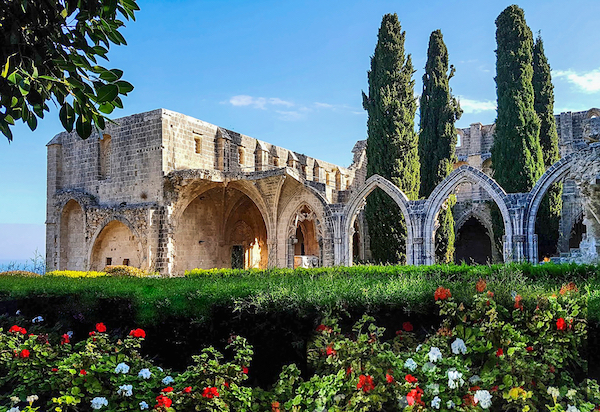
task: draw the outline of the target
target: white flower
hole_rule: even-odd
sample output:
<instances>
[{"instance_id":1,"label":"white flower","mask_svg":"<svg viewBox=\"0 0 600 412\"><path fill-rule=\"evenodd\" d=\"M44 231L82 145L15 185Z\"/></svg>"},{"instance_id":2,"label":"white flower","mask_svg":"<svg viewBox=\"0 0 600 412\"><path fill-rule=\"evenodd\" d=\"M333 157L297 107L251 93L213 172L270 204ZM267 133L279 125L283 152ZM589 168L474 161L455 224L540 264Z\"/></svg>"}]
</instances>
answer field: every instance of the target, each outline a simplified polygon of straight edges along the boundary
<instances>
[{"instance_id":1,"label":"white flower","mask_svg":"<svg viewBox=\"0 0 600 412\"><path fill-rule=\"evenodd\" d=\"M420 344L416 347L415 351L417 352L421 349L422 345Z\"/></svg>"},{"instance_id":2,"label":"white flower","mask_svg":"<svg viewBox=\"0 0 600 412\"><path fill-rule=\"evenodd\" d=\"M573 406L569 404L568 403L568 407L566 411L567 412L579 412L579 409L574 406Z\"/></svg>"},{"instance_id":3,"label":"white flower","mask_svg":"<svg viewBox=\"0 0 600 412\"><path fill-rule=\"evenodd\" d=\"M44 320L42 316L38 316L32 319L32 323L36 323L43 322Z\"/></svg>"},{"instance_id":4,"label":"white flower","mask_svg":"<svg viewBox=\"0 0 600 412\"><path fill-rule=\"evenodd\" d=\"M414 372L418 366L416 362L411 358L409 358L405 361L404 366L404 367L409 369L409 370Z\"/></svg>"},{"instance_id":5,"label":"white flower","mask_svg":"<svg viewBox=\"0 0 600 412\"><path fill-rule=\"evenodd\" d=\"M170 376L166 376L162 381L162 382L164 385L168 385L173 382L174 382L174 379Z\"/></svg>"},{"instance_id":6,"label":"white flower","mask_svg":"<svg viewBox=\"0 0 600 412\"><path fill-rule=\"evenodd\" d=\"M575 389L571 389L567 391L566 396L568 398L572 400L576 397L577 391Z\"/></svg>"},{"instance_id":7,"label":"white flower","mask_svg":"<svg viewBox=\"0 0 600 412\"><path fill-rule=\"evenodd\" d=\"M91 407L94 409L100 409L104 406L106 406L108 405L108 401L106 398L102 397L96 397L92 399L91 403Z\"/></svg>"},{"instance_id":8,"label":"white flower","mask_svg":"<svg viewBox=\"0 0 600 412\"><path fill-rule=\"evenodd\" d=\"M452 352L455 354L460 354L458 353L466 354L467 352L467 348L463 340L459 338L457 338L451 345Z\"/></svg>"},{"instance_id":9,"label":"white flower","mask_svg":"<svg viewBox=\"0 0 600 412\"><path fill-rule=\"evenodd\" d=\"M149 405L144 401L143 401L139 403L140 409L140 410L144 410L149 409Z\"/></svg>"},{"instance_id":10,"label":"white flower","mask_svg":"<svg viewBox=\"0 0 600 412\"><path fill-rule=\"evenodd\" d=\"M490 407L492 403L491 401L492 399L492 395L486 390L477 390L474 396L475 403L479 403L482 408L486 409Z\"/></svg>"},{"instance_id":11,"label":"white flower","mask_svg":"<svg viewBox=\"0 0 600 412\"><path fill-rule=\"evenodd\" d=\"M422 371L426 373L430 372L435 370L436 368L435 364L434 364L430 362L426 362L422 367Z\"/></svg>"},{"instance_id":12,"label":"white flower","mask_svg":"<svg viewBox=\"0 0 600 412\"><path fill-rule=\"evenodd\" d=\"M431 348L428 354L430 362L435 362L442 359L442 354L438 347L432 347Z\"/></svg>"},{"instance_id":13,"label":"white flower","mask_svg":"<svg viewBox=\"0 0 600 412\"><path fill-rule=\"evenodd\" d=\"M474 375L469 379L469 383L474 384L480 381L481 381L481 379L478 375Z\"/></svg>"},{"instance_id":14,"label":"white flower","mask_svg":"<svg viewBox=\"0 0 600 412\"><path fill-rule=\"evenodd\" d=\"M9 398L12 403L17 403L21 401L19 397L13 396Z\"/></svg>"},{"instance_id":15,"label":"white flower","mask_svg":"<svg viewBox=\"0 0 600 412\"><path fill-rule=\"evenodd\" d=\"M116 367L114 371L116 373L121 373L126 374L129 372L130 368L126 363L119 363Z\"/></svg>"},{"instance_id":16,"label":"white flower","mask_svg":"<svg viewBox=\"0 0 600 412\"><path fill-rule=\"evenodd\" d=\"M116 392L120 395L125 396L127 397L132 396L132 385L121 385L120 387L119 385L119 390Z\"/></svg>"},{"instance_id":17,"label":"white flower","mask_svg":"<svg viewBox=\"0 0 600 412\"><path fill-rule=\"evenodd\" d=\"M453 409L455 407L455 403L451 400L448 400L446 404L448 409Z\"/></svg>"},{"instance_id":18,"label":"white flower","mask_svg":"<svg viewBox=\"0 0 600 412\"><path fill-rule=\"evenodd\" d=\"M448 387L451 389L455 389L464 384L464 380L462 378L462 373L455 370L452 370L448 371Z\"/></svg>"},{"instance_id":19,"label":"white flower","mask_svg":"<svg viewBox=\"0 0 600 412\"><path fill-rule=\"evenodd\" d=\"M442 399L437 396L435 396L431 403L431 406L437 409L440 409L441 400Z\"/></svg>"},{"instance_id":20,"label":"white flower","mask_svg":"<svg viewBox=\"0 0 600 412\"><path fill-rule=\"evenodd\" d=\"M161 367L157 367L157 369L161 372L163 372L163 369Z\"/></svg>"},{"instance_id":21,"label":"white flower","mask_svg":"<svg viewBox=\"0 0 600 412\"><path fill-rule=\"evenodd\" d=\"M18 309L15 313L15 315L19 316L20 314L21 316L21 311L19 310Z\"/></svg>"},{"instance_id":22,"label":"white flower","mask_svg":"<svg viewBox=\"0 0 600 412\"><path fill-rule=\"evenodd\" d=\"M19 407L13 407L6 412L20 412L20 411Z\"/></svg>"},{"instance_id":23,"label":"white flower","mask_svg":"<svg viewBox=\"0 0 600 412\"><path fill-rule=\"evenodd\" d=\"M548 386L547 393L555 399L559 397L560 396L560 392L558 388L554 387L549 387Z\"/></svg>"},{"instance_id":24,"label":"white flower","mask_svg":"<svg viewBox=\"0 0 600 412\"><path fill-rule=\"evenodd\" d=\"M150 370L148 368L144 368L143 370L142 368L138 374L138 377L140 377L144 379L148 379L150 378L152 374Z\"/></svg>"},{"instance_id":25,"label":"white flower","mask_svg":"<svg viewBox=\"0 0 600 412\"><path fill-rule=\"evenodd\" d=\"M31 395L26 397L26 401L30 404L31 404L39 399L40 398L36 395Z\"/></svg>"},{"instance_id":26,"label":"white flower","mask_svg":"<svg viewBox=\"0 0 600 412\"><path fill-rule=\"evenodd\" d=\"M516 296L517 296L517 292L516 291L512 291L511 294L512 299L515 300Z\"/></svg>"},{"instance_id":27,"label":"white flower","mask_svg":"<svg viewBox=\"0 0 600 412\"><path fill-rule=\"evenodd\" d=\"M73 334L73 331L68 331L66 334L70 337L68 338L72 338Z\"/></svg>"}]
</instances>

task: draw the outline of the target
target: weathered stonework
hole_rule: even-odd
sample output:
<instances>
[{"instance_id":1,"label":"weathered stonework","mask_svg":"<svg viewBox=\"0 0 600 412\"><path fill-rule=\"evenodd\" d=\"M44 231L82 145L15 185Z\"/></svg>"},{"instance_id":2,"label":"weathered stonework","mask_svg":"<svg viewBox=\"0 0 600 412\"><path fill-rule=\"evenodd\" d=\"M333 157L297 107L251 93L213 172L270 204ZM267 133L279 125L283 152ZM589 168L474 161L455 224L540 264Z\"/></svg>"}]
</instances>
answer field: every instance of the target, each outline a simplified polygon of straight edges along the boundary
<instances>
[{"instance_id":1,"label":"weathered stonework","mask_svg":"<svg viewBox=\"0 0 600 412\"><path fill-rule=\"evenodd\" d=\"M174 276L192 268L234 267L249 268L349 265L356 259L364 260L369 258L368 231L362 213L366 197L377 188L384 190L398 205L408 223L407 260L409 264L430 264L434 262L434 243L438 212L450 194L455 193L463 205L456 217L458 224L473 215L489 227L489 200L499 205L505 225L504 247L501 253L504 260L537 260L534 226L539 201L551 183L565 177L572 167L597 156L597 145L588 146L583 139L577 140L573 131L581 129L592 141L600 129L596 117L582 118L568 126L562 113L559 117L562 136L569 136L572 150L547 172L529 194L507 194L488 174L489 160L484 150L489 150L492 126L476 126L461 131L463 139L458 150L460 161L455 171L437 187L428 199L411 201L392 183L377 175L366 178L366 141L360 141L354 146L352 166L345 168L284 149L178 113L160 109L119 119L100 133L82 141L75 133L60 133L48 144L47 269L98 270L109 264L128 264ZM577 183L578 192L595 196L596 191ZM591 200L586 217L595 210Z\"/></svg>"}]
</instances>

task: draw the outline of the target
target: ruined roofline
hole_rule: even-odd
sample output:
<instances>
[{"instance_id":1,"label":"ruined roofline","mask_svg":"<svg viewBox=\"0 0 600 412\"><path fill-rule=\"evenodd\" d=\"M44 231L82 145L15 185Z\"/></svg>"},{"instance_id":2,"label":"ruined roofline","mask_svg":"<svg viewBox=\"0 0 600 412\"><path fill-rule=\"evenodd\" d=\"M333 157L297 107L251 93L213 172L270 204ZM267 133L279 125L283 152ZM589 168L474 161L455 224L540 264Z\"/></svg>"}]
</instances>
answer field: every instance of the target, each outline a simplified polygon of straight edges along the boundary
<instances>
[{"instance_id":1,"label":"ruined roofline","mask_svg":"<svg viewBox=\"0 0 600 412\"><path fill-rule=\"evenodd\" d=\"M345 174L349 174L351 171L350 167L345 167L320 159L290 150L238 132L213 124L179 112L163 108L152 110L121 117L111 120L118 124L118 123L141 117L146 118L156 115L162 118L169 116L181 116L191 122L205 125L218 131L218 133L226 139L234 141L238 140L242 137L248 138L256 141L258 145L268 152L278 149L291 153L293 158L303 165L308 165L307 159L311 159L323 167L333 170L338 168ZM47 144L46 146L58 144L62 144L62 138L76 133L75 131L71 132L62 131L54 136ZM110 127L110 123L107 123L107 127ZM288 159L285 157L284 162Z\"/></svg>"}]
</instances>

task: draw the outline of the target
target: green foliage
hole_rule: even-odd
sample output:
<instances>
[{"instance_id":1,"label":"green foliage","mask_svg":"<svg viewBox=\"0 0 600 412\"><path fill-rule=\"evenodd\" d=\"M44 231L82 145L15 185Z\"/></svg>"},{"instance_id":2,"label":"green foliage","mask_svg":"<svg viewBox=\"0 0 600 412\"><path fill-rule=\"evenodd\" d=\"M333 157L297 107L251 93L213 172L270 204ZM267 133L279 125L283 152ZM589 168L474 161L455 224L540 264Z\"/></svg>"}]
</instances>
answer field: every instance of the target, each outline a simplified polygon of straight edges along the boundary
<instances>
[{"instance_id":1,"label":"green foliage","mask_svg":"<svg viewBox=\"0 0 600 412\"><path fill-rule=\"evenodd\" d=\"M558 137L554 115L554 97L550 66L545 55L541 36L538 35L533 50L533 72L534 104L535 110L540 120L540 144L544 160L545 170L560 159L560 154L558 144ZM562 208L562 183L558 182L551 186L543 199L538 212L536 223L536 231L538 239L539 258L556 254L559 231L559 225Z\"/></svg>"},{"instance_id":2,"label":"green foliage","mask_svg":"<svg viewBox=\"0 0 600 412\"><path fill-rule=\"evenodd\" d=\"M196 411L227 412L231 411L292 412L320 410L350 412L430 410L437 401L443 410L467 411L477 409L534 411L539 410L566 411L569 404L584 412L591 412L600 402L598 382L586 378L586 365L581 356L586 334L586 298L573 283L565 284L554 294L538 294L535 300L525 302L515 290L510 302L503 306L497 299L500 290L481 280L463 287L471 296L469 302L459 303L453 295L457 291L439 287L424 299L435 303L441 319L439 330L423 335L421 326L397 319L395 336L390 338L385 329L376 325L373 317L365 314L347 334L335 318L324 318L307 348L309 372L304 378L295 364L284 366L278 380L269 390L245 386L254 350L243 337L231 336L226 349L232 360L225 361L223 355L212 347L204 348L183 373L164 370L139 352L146 335L138 328L123 339L113 336L102 323L83 340L73 343L68 335L29 333L20 324L0 333L0 410L4 412L15 406L31 412L43 407L58 412L91 411L95 398L105 400L99 410L120 411L143 410L141 402L160 412Z\"/></svg>"},{"instance_id":3,"label":"green foliage","mask_svg":"<svg viewBox=\"0 0 600 412\"><path fill-rule=\"evenodd\" d=\"M419 143L420 175L421 179L420 192L421 197L428 197L437 185L452 172L456 157L455 151L456 141L456 130L454 124L460 117L462 112L457 101L451 94L449 82L454 73L454 67L449 65L448 52L440 30L435 30L430 36L425 73L423 77L423 92L420 99L420 128ZM446 204L438 216L439 227L436 232L436 260L441 263L451 263L454 259L454 221L451 209L452 204Z\"/></svg>"},{"instance_id":4,"label":"green foliage","mask_svg":"<svg viewBox=\"0 0 600 412\"><path fill-rule=\"evenodd\" d=\"M509 193L530 191L544 172L544 164L539 139L540 121L534 109L533 70L533 39L531 31L525 22L524 11L517 6L513 5L506 8L496 19L496 35L497 47L496 80L498 103L498 110L492 155L492 164L495 180Z\"/></svg>"},{"instance_id":5,"label":"green foliage","mask_svg":"<svg viewBox=\"0 0 600 412\"><path fill-rule=\"evenodd\" d=\"M414 81L412 77L414 71L410 54L405 58L404 44L405 34L402 30L396 14L387 14L383 17L374 54L371 60L371 68L368 73L369 95L363 94L363 107L368 113L367 131L368 135L366 152L368 160L367 176L377 174L391 181L411 199L417 199L419 190L419 165L417 144L418 139L414 129L414 118L416 110L416 100L414 96ZM394 263L405 260L406 224L396 204L379 189L368 197L365 211L371 244L371 250L374 261Z\"/></svg>"},{"instance_id":6,"label":"green foliage","mask_svg":"<svg viewBox=\"0 0 600 412\"><path fill-rule=\"evenodd\" d=\"M11 126L20 118L32 130L36 130L38 118L43 118L45 111L49 111L47 101L53 101L60 109L59 117L64 128L71 133L74 128L83 139L89 137L94 126L103 129L108 115L117 107L122 108L121 96L127 95L134 88L131 84L121 79L123 72L117 69L106 69L98 64L98 58L109 60L106 56L111 43L117 45L127 43L118 30L124 25L118 16L134 19L134 12L139 10L135 0L113 0L109 1L93 0L83 2L76 0L48 1L7 0L0 15L0 128L8 140L12 140Z\"/></svg>"}]
</instances>

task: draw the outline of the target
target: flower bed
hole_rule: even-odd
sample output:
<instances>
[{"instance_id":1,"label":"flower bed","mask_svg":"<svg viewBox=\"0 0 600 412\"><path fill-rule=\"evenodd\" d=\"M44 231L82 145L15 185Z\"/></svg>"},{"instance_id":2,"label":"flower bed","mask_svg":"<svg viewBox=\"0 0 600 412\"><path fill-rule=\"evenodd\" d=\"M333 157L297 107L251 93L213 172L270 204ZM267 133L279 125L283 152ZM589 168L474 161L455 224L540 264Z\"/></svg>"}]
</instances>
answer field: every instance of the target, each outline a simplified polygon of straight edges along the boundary
<instances>
[{"instance_id":1,"label":"flower bed","mask_svg":"<svg viewBox=\"0 0 600 412\"><path fill-rule=\"evenodd\" d=\"M585 297L573 283L565 284L556 294L539 296L534 302L526 302L515 291L510 307L501 306L485 281L478 281L470 303L456 302L453 291L439 286L431 296L443 320L437 329L424 334L421 327L402 319L397 320L397 331L392 339L385 339L385 329L376 325L373 318L365 315L350 331L343 331L336 319L324 319L317 328L307 352L312 373L304 379L295 364L284 367L277 382L267 390L245 384L252 367L253 351L244 338L231 336L227 349L233 359L227 361L213 348L205 348L182 373L162 369L151 360L140 355L140 344L149 337L143 329L133 329L124 337L112 336L104 323L98 323L85 339L75 343L69 332L29 334L25 325L15 325L0 334L0 412L47 410L64 411L128 411L152 409L159 411L303 411L490 410L550 411L589 412L600 404L600 393L596 382L586 378L586 365L580 354L586 336ZM38 316L35 323L44 322Z\"/></svg>"}]
</instances>

